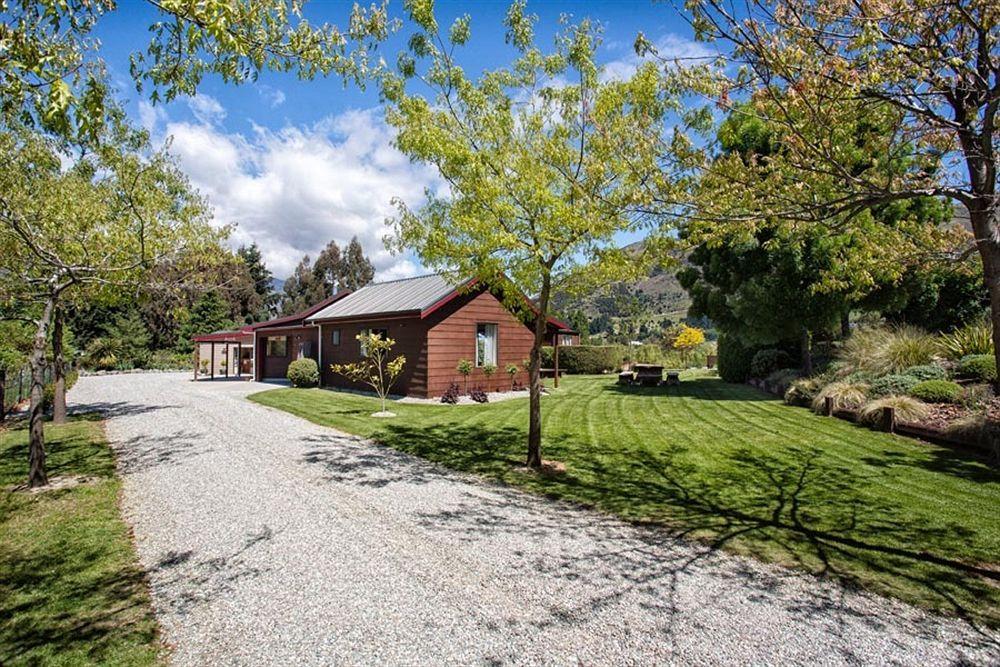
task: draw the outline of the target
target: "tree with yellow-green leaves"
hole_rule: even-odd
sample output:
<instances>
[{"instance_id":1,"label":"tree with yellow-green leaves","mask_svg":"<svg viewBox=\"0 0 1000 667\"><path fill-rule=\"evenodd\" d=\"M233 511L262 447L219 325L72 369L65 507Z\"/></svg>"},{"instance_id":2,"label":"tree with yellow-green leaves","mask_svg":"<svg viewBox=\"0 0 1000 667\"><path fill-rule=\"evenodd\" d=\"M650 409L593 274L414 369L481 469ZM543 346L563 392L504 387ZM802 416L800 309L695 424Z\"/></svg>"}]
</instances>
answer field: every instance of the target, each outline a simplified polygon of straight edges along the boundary
<instances>
[{"instance_id":1,"label":"tree with yellow-green leaves","mask_svg":"<svg viewBox=\"0 0 1000 667\"><path fill-rule=\"evenodd\" d=\"M389 417L396 415L386 410L386 400L394 384L403 371L406 361L405 355L390 356L395 340L377 333L364 332L356 336L363 351L362 361L348 364L331 364L331 370L354 382L368 385L376 392L381 402L381 411L372 416Z\"/></svg>"},{"instance_id":2,"label":"tree with yellow-green leaves","mask_svg":"<svg viewBox=\"0 0 1000 667\"><path fill-rule=\"evenodd\" d=\"M303 80L331 74L361 85L371 69L371 51L394 29L384 6L354 7L342 28L328 24L313 25L303 15L304 0L143 0L156 11L156 21L135 30L147 28L151 37L145 48L131 53L131 75L137 88L154 102L195 94L204 76L214 75L231 84L253 81L264 71L293 72ZM100 42L93 34L102 21L121 9L117 0L0 0L0 45L0 117L6 125L22 124L72 140L92 140L99 136L109 113L117 113L109 94L105 64L100 56Z\"/></svg>"},{"instance_id":3,"label":"tree with yellow-green leaves","mask_svg":"<svg viewBox=\"0 0 1000 667\"><path fill-rule=\"evenodd\" d=\"M903 219L887 225L872 219L873 209L933 196L965 209L975 240L971 252L979 254L991 303L995 352L1000 356L1000 194L997 189L1000 166L1000 12L993 0L849 2L833 0L754 0L737 8L722 0L695 0L687 4L698 38L719 45L721 63L671 64L685 88L706 100L705 104L760 120L774 136L766 159L696 149L692 163L699 177L686 204L695 241L715 244L748 242L766 230L771 237L796 238L804 229L849 239L851 248L825 277L826 285L837 291L869 286L876 274L896 272L916 257L962 263L968 248L942 249L935 245L935 230ZM636 44L642 54L656 51L642 36Z\"/></svg>"},{"instance_id":4,"label":"tree with yellow-green leaves","mask_svg":"<svg viewBox=\"0 0 1000 667\"><path fill-rule=\"evenodd\" d=\"M506 39L518 52L512 64L471 77L453 59L454 50L467 43L471 34L470 18L464 15L445 29L437 24L432 1L413 1L406 6L417 29L408 41L409 50L400 56L397 70L380 78L389 123L398 130L396 146L413 160L435 166L448 192L415 209L400 201L390 245L394 250L413 249L428 267L449 272L458 284L473 277L519 311L535 333L529 363L530 390L527 466L541 467L540 357L553 292L585 291L609 281L637 277L646 258L619 250L614 236L650 226L656 206L649 193L670 189L658 152L668 112L679 108L675 100L664 100L659 69L653 65L643 66L629 79L613 80L604 77L594 58L601 39L599 27L588 21L563 24L549 51L539 46L534 38L535 17L526 13L524 2L514 2L506 16ZM533 307L525 308L523 294L534 295ZM651 252L658 244L652 238L645 246Z\"/></svg>"},{"instance_id":5,"label":"tree with yellow-green leaves","mask_svg":"<svg viewBox=\"0 0 1000 667\"><path fill-rule=\"evenodd\" d=\"M121 110L109 88L95 28L119 7L115 1L0 0L0 233L0 311L18 310L34 327L30 421L29 485L38 486L47 483L42 418L42 387L46 341L51 331L56 362L56 415L63 400L59 376L63 307L75 301L112 301L154 286L152 267L170 265L172 274L182 282L204 258L218 252L220 235L207 224L207 209L164 153L151 150L146 136L127 127ZM301 79L333 74L360 84L370 73L370 51L394 28L382 6L354 7L343 30L330 25L313 25L302 17L303 0L147 0L157 13L147 47L131 54L131 75L137 89L153 103L195 93L203 77L213 74L230 83L253 81L263 71L295 72Z\"/></svg>"},{"instance_id":6,"label":"tree with yellow-green leaves","mask_svg":"<svg viewBox=\"0 0 1000 667\"><path fill-rule=\"evenodd\" d=\"M144 136L120 125L83 158L64 169L56 143L34 133L0 133L0 308L17 310L33 321L33 340L30 353L31 381L29 484L34 487L46 484L42 397L48 338L53 337L58 385L60 368L62 313L76 300L113 302L142 287L149 271L156 263L174 259L180 261L216 254L226 231L212 229L204 202L190 189L185 178L165 154L144 152Z\"/></svg>"}]
</instances>

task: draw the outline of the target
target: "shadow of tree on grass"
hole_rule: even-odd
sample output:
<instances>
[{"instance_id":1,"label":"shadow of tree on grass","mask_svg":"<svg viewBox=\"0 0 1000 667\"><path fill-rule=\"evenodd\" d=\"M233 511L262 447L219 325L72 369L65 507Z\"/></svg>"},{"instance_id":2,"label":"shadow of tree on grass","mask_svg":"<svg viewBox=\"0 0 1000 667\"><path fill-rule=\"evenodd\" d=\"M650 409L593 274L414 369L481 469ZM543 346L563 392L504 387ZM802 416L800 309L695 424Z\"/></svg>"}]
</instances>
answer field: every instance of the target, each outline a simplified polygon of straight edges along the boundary
<instances>
[{"instance_id":1,"label":"shadow of tree on grass","mask_svg":"<svg viewBox=\"0 0 1000 667\"><path fill-rule=\"evenodd\" d=\"M883 494L869 492L880 483L876 473L866 473L819 448L805 446L784 448L780 457L752 447L737 448L705 464L699 453L685 446L637 447L610 456L608 447L550 435L545 445L548 455L568 463L567 473L548 477L522 470L523 433L520 429L461 425L416 427L390 422L373 438L380 443L460 471L471 472L544 495L593 507L651 528L651 541L685 537L704 546L706 555L721 548L786 565L955 614L975 624L1000 625L1000 571L986 553L982 559L969 559L967 548L977 533L943 516L930 518ZM430 524L457 524L467 531L533 530L525 526L507 526L505 514L489 515L476 501L423 519ZM673 577L691 564L658 562L636 567L636 577ZM402 482L414 473L403 465L397 474ZM381 468L394 466L387 460L368 462ZM896 464L891 454L885 455L887 466ZM601 557L622 557L611 553Z\"/></svg>"}]
</instances>

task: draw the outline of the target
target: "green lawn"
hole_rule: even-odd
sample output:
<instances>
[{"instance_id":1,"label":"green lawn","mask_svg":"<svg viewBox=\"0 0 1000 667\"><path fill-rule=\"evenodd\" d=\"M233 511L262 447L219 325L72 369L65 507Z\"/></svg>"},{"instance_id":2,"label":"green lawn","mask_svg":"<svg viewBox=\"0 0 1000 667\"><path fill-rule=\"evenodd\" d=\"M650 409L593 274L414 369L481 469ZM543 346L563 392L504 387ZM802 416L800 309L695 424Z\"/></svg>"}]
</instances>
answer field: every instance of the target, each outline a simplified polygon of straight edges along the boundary
<instances>
[{"instance_id":1,"label":"green lawn","mask_svg":"<svg viewBox=\"0 0 1000 667\"><path fill-rule=\"evenodd\" d=\"M568 377L554 394L543 399L544 439L543 458L566 462L567 474L548 478L522 470L527 417L526 398L482 406L393 404L396 419L370 419L378 402L365 396L320 390L278 389L255 394L250 399L433 460L455 469L473 472L548 496L575 501L631 520L661 523L674 532L737 552L839 578L891 596L997 626L1000 621L1000 473L972 456L878 432L788 406L753 389L708 378L687 379L678 387L640 390L620 387L609 377Z\"/></svg>"},{"instance_id":2,"label":"green lawn","mask_svg":"<svg viewBox=\"0 0 1000 667\"><path fill-rule=\"evenodd\" d=\"M25 430L0 431L0 665L145 665L162 663L162 652L148 594L127 527L120 516L117 501L120 483L115 476L114 464L100 421L80 420L61 426L46 425L49 476L86 475L97 479L76 487L30 495L10 489L25 479L27 474L27 434Z\"/></svg>"}]
</instances>

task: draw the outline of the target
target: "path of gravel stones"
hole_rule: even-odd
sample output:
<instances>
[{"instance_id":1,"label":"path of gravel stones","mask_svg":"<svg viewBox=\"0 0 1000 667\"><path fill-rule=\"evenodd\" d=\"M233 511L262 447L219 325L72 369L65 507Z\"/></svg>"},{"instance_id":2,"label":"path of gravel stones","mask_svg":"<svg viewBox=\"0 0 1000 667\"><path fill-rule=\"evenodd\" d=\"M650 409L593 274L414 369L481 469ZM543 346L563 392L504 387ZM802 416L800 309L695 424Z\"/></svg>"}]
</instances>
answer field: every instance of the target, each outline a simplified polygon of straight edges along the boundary
<instances>
[{"instance_id":1,"label":"path of gravel stones","mask_svg":"<svg viewBox=\"0 0 1000 667\"><path fill-rule=\"evenodd\" d=\"M245 400L246 395L267 387L245 382L194 382L181 373L82 377L69 397L76 410L104 410L124 479L123 509L135 532L140 558L150 575L156 610L177 665L430 664L960 664L995 664L1000 656L1000 637L881 598L849 592L832 583L717 552L609 518L478 481Z\"/></svg>"}]
</instances>

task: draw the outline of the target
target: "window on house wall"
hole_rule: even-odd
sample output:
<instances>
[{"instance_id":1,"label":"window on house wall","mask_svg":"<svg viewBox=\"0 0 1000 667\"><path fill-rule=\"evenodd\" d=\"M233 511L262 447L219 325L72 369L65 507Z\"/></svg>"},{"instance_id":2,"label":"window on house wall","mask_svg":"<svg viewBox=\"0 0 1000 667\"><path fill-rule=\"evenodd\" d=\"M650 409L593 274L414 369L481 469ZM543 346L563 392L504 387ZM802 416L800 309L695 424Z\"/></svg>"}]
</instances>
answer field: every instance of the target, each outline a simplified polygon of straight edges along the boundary
<instances>
[{"instance_id":1,"label":"window on house wall","mask_svg":"<svg viewBox=\"0 0 1000 667\"><path fill-rule=\"evenodd\" d=\"M379 335L383 339L388 339L388 329L384 328L369 328L367 329L363 329L362 332L371 335ZM368 357L368 352L363 342L361 342L360 351L362 357Z\"/></svg>"},{"instance_id":2,"label":"window on house wall","mask_svg":"<svg viewBox=\"0 0 1000 667\"><path fill-rule=\"evenodd\" d=\"M573 345L573 335L569 334L561 334L559 342L560 346L569 346Z\"/></svg>"},{"instance_id":3,"label":"window on house wall","mask_svg":"<svg viewBox=\"0 0 1000 667\"><path fill-rule=\"evenodd\" d=\"M272 357L283 357L287 356L287 336L278 336L276 337L269 337L267 340L266 355Z\"/></svg>"},{"instance_id":4,"label":"window on house wall","mask_svg":"<svg viewBox=\"0 0 1000 667\"><path fill-rule=\"evenodd\" d=\"M341 329L333 329L331 339L332 344L336 346L340 345L341 339Z\"/></svg>"},{"instance_id":5,"label":"window on house wall","mask_svg":"<svg viewBox=\"0 0 1000 667\"><path fill-rule=\"evenodd\" d=\"M476 343L476 366L493 365L497 365L497 324L492 324L485 323L481 324L477 324Z\"/></svg>"}]
</instances>

